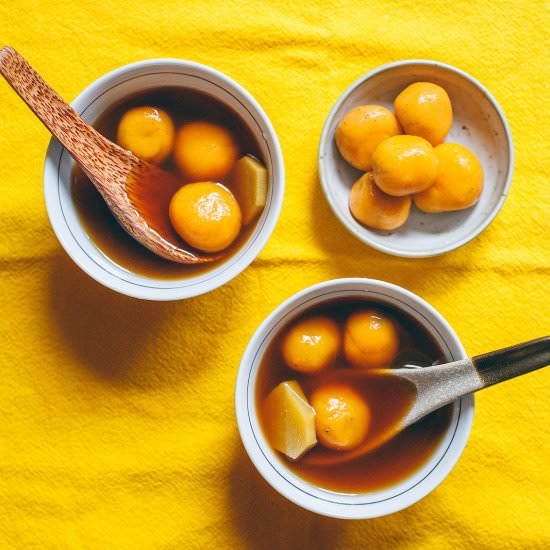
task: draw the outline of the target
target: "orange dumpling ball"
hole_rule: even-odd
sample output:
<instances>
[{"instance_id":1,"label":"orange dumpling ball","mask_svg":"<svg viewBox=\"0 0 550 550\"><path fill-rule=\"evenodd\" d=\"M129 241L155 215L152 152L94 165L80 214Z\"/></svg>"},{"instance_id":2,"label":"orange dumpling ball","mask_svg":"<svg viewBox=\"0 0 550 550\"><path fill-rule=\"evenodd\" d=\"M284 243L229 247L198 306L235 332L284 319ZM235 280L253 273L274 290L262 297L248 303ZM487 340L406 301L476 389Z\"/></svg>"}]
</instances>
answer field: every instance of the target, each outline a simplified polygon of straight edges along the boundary
<instances>
[{"instance_id":1,"label":"orange dumpling ball","mask_svg":"<svg viewBox=\"0 0 550 550\"><path fill-rule=\"evenodd\" d=\"M393 320L381 311L370 309L354 312L347 320L344 333L344 353L347 360L352 366L360 368L376 368L389 366L397 354L399 347L399 336L397 328Z\"/></svg>"},{"instance_id":2,"label":"orange dumpling ball","mask_svg":"<svg viewBox=\"0 0 550 550\"><path fill-rule=\"evenodd\" d=\"M317 373L330 367L334 361L339 351L341 343L340 331L336 323L332 319L319 315L300 320L290 328L283 337L281 344L281 352L286 365L294 370L309 374Z\"/></svg>"},{"instance_id":3,"label":"orange dumpling ball","mask_svg":"<svg viewBox=\"0 0 550 550\"><path fill-rule=\"evenodd\" d=\"M238 203L230 191L221 184L210 182L199 182L185 185L178 190L173 196L169 206L169 218L176 232L190 245L205 252L216 252L226 249L237 237L241 228L241 211Z\"/></svg>"},{"instance_id":4,"label":"orange dumpling ball","mask_svg":"<svg viewBox=\"0 0 550 550\"><path fill-rule=\"evenodd\" d=\"M394 108L396 116L406 134L419 136L425 139L435 146L443 142L452 125L453 117L452 105L447 93L441 86L428 82L416 82L404 89L396 98L394 102Z\"/></svg>"},{"instance_id":5,"label":"orange dumpling ball","mask_svg":"<svg viewBox=\"0 0 550 550\"><path fill-rule=\"evenodd\" d=\"M179 169L183 176L190 181L219 181L229 173L236 161L239 153L239 148L230 131L222 126L206 121L194 121L183 125L176 135L175 148L175 159Z\"/></svg>"},{"instance_id":6,"label":"orange dumpling ball","mask_svg":"<svg viewBox=\"0 0 550 550\"><path fill-rule=\"evenodd\" d=\"M170 116L164 110L154 107L144 106L134 108L126 112L121 119L117 131L117 143L122 147L130 151L143 160L158 164L162 163L173 151L175 135L174 125Z\"/></svg>"},{"instance_id":7,"label":"orange dumpling ball","mask_svg":"<svg viewBox=\"0 0 550 550\"><path fill-rule=\"evenodd\" d=\"M387 194L380 190L375 183L371 172L367 172L354 183L350 192L349 203L350 210L355 219L361 223L369 227L382 230L392 230L397 228L404 224L408 218L412 201L410 196L396 197Z\"/></svg>"},{"instance_id":8,"label":"orange dumpling ball","mask_svg":"<svg viewBox=\"0 0 550 550\"><path fill-rule=\"evenodd\" d=\"M482 166L477 157L466 147L455 143L447 142L437 146L434 150L439 160L439 164L436 178L434 184L427 189L414 196L414 202L420 210L433 213L460 210L473 206L478 200L482 192L484 175Z\"/></svg>"},{"instance_id":9,"label":"orange dumpling ball","mask_svg":"<svg viewBox=\"0 0 550 550\"><path fill-rule=\"evenodd\" d=\"M370 408L361 394L346 384L336 382L332 382L319 387L311 394L310 403L315 411L315 424L318 439L320 443L329 448L338 451L348 451L354 449L365 440L369 430L371 417Z\"/></svg>"},{"instance_id":10,"label":"orange dumpling ball","mask_svg":"<svg viewBox=\"0 0 550 550\"><path fill-rule=\"evenodd\" d=\"M374 180L380 189L389 195L398 196L404 196L422 191L434 183L437 172L438 160L433 148L429 142L420 137L408 135L396 135L385 140L376 148L371 161Z\"/></svg>"},{"instance_id":11,"label":"orange dumpling ball","mask_svg":"<svg viewBox=\"0 0 550 550\"><path fill-rule=\"evenodd\" d=\"M354 108L347 113L337 126L335 134L335 139L337 147L344 159L357 169L366 170L370 168L372 154L378 145L387 138L401 133L401 129L394 115L384 107L376 105L362 105Z\"/></svg>"}]
</instances>

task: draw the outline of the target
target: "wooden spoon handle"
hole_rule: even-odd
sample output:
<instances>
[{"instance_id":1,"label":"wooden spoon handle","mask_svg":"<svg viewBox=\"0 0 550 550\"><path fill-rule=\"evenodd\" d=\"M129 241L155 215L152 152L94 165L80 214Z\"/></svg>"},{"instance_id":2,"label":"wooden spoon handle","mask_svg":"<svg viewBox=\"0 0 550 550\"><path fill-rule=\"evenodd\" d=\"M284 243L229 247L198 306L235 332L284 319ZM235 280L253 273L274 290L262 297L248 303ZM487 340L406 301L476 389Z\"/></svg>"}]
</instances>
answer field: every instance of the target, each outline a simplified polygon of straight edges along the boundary
<instances>
[{"instance_id":1,"label":"wooden spoon handle","mask_svg":"<svg viewBox=\"0 0 550 550\"><path fill-rule=\"evenodd\" d=\"M541 368L550 364L550 337L547 336L520 344L474 357L471 361L481 377L484 387L489 386L532 371Z\"/></svg>"},{"instance_id":2,"label":"wooden spoon handle","mask_svg":"<svg viewBox=\"0 0 550 550\"><path fill-rule=\"evenodd\" d=\"M0 72L16 92L48 129L82 166L87 171L99 162L98 156L104 162L108 162L105 152L112 145L107 140L81 118L72 107L65 102L61 98L14 48L7 46L0 50Z\"/></svg>"}]
</instances>

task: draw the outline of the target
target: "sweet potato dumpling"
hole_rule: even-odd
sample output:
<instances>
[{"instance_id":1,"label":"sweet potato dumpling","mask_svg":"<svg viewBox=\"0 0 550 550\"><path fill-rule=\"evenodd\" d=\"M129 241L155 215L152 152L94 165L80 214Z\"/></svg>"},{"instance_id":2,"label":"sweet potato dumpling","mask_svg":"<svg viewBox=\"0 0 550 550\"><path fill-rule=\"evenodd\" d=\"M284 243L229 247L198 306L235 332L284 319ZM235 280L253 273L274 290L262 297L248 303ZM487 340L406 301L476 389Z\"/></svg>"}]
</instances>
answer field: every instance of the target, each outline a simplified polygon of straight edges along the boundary
<instances>
[{"instance_id":1,"label":"sweet potato dumpling","mask_svg":"<svg viewBox=\"0 0 550 550\"><path fill-rule=\"evenodd\" d=\"M382 191L393 196L403 196L422 191L432 185L436 177L438 160L433 148L429 142L420 137L407 135L397 135L383 141L376 149L372 157L372 169L375 182Z\"/></svg>"},{"instance_id":2,"label":"sweet potato dumpling","mask_svg":"<svg viewBox=\"0 0 550 550\"><path fill-rule=\"evenodd\" d=\"M401 92L394 101L394 108L396 116L403 128L405 133L422 137L435 146L443 142L452 125L453 117L452 106L448 94L441 86L428 82L417 82L410 85Z\"/></svg>"},{"instance_id":3,"label":"sweet potato dumpling","mask_svg":"<svg viewBox=\"0 0 550 550\"><path fill-rule=\"evenodd\" d=\"M315 421L317 436L320 443L329 448L338 451L348 451L354 449L365 440L370 426L371 415L369 406L360 393L351 387L342 383L331 382L319 387L312 393L310 400L312 406L315 411Z\"/></svg>"},{"instance_id":4,"label":"sweet potato dumpling","mask_svg":"<svg viewBox=\"0 0 550 550\"><path fill-rule=\"evenodd\" d=\"M319 315L303 319L292 326L284 335L281 345L281 352L286 365L296 371L312 374L320 372L331 366L339 352L341 341L340 333L337 324L331 319L325 316Z\"/></svg>"},{"instance_id":5,"label":"sweet potato dumpling","mask_svg":"<svg viewBox=\"0 0 550 550\"><path fill-rule=\"evenodd\" d=\"M122 117L117 129L117 143L122 147L130 151L143 160L158 164L164 162L173 150L175 135L174 125L170 115L161 109L149 106L140 106L129 110Z\"/></svg>"},{"instance_id":6,"label":"sweet potato dumpling","mask_svg":"<svg viewBox=\"0 0 550 550\"><path fill-rule=\"evenodd\" d=\"M176 136L174 154L176 162L183 176L189 181L211 181L218 182L228 174L236 162L239 152L238 146L231 132L223 126L206 121L198 121L188 122L180 128Z\"/></svg>"},{"instance_id":7,"label":"sweet potato dumpling","mask_svg":"<svg viewBox=\"0 0 550 550\"><path fill-rule=\"evenodd\" d=\"M369 170L372 154L378 145L387 138L401 133L401 129L394 115L384 107L376 105L362 105L354 108L347 113L336 128L335 137L336 144L343 158L358 170Z\"/></svg>"},{"instance_id":8,"label":"sweet potato dumpling","mask_svg":"<svg viewBox=\"0 0 550 550\"><path fill-rule=\"evenodd\" d=\"M217 252L225 249L236 239L241 229L241 223L242 217L239 205L232 193L221 184L210 182L197 182L184 185L172 197L169 207L169 218L176 232L190 245L206 252Z\"/></svg>"},{"instance_id":9,"label":"sweet potato dumpling","mask_svg":"<svg viewBox=\"0 0 550 550\"><path fill-rule=\"evenodd\" d=\"M434 150L439 160L439 165L434 184L427 189L414 195L414 202L420 210L433 213L460 210L473 206L479 200L483 187L483 169L477 157L465 146L454 143L447 142L437 146Z\"/></svg>"},{"instance_id":10,"label":"sweet potato dumpling","mask_svg":"<svg viewBox=\"0 0 550 550\"><path fill-rule=\"evenodd\" d=\"M399 335L395 324L391 318L381 311L373 310L358 310L347 319L344 335L344 353L350 364L359 368L376 368L389 366L397 354L399 347Z\"/></svg>"},{"instance_id":11,"label":"sweet potato dumpling","mask_svg":"<svg viewBox=\"0 0 550 550\"><path fill-rule=\"evenodd\" d=\"M411 196L397 197L389 195L380 190L375 183L371 172L367 172L360 178L356 181L351 190L349 200L349 205L352 215L361 223L369 227L382 230L392 230L397 228L404 224L408 217L411 205Z\"/></svg>"}]
</instances>

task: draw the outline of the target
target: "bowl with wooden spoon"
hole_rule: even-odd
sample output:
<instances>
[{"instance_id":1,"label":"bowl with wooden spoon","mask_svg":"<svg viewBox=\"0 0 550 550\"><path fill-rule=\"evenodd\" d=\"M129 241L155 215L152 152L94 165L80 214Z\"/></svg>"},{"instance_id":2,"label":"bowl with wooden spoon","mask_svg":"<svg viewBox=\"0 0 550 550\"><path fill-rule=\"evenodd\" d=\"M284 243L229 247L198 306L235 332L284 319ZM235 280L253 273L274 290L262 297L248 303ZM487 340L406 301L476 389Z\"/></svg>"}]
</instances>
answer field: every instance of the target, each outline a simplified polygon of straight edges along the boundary
<instances>
[{"instance_id":1,"label":"bowl with wooden spoon","mask_svg":"<svg viewBox=\"0 0 550 550\"><path fill-rule=\"evenodd\" d=\"M44 191L49 218L58 240L75 263L99 283L128 296L152 300L172 300L193 297L215 289L234 278L252 262L266 244L278 220L284 191L284 165L277 135L261 106L242 86L215 69L189 61L174 59L155 59L130 64L110 72L92 83L68 106L18 52L8 47L0 50L0 72L54 136L47 150L44 172Z\"/></svg>"},{"instance_id":2,"label":"bowl with wooden spoon","mask_svg":"<svg viewBox=\"0 0 550 550\"><path fill-rule=\"evenodd\" d=\"M475 391L547 365L550 361L550 338L541 338L509 348L469 358L454 330L432 306L416 295L396 285L370 279L338 279L311 286L286 300L265 319L252 337L243 356L237 378L235 404L240 434L247 452L255 467L272 487L294 503L319 514L346 519L367 519L394 513L424 498L443 481L458 461L467 442L472 427Z\"/></svg>"}]
</instances>

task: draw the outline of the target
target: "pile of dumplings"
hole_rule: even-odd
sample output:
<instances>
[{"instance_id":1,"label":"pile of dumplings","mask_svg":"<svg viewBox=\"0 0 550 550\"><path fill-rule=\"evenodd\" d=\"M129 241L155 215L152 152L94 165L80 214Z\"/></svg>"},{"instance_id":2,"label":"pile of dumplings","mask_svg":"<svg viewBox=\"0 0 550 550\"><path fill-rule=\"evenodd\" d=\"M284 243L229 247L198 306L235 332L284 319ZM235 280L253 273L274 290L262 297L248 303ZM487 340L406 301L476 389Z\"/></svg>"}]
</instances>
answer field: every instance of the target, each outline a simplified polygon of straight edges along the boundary
<instances>
[{"instance_id":1,"label":"pile of dumplings","mask_svg":"<svg viewBox=\"0 0 550 550\"><path fill-rule=\"evenodd\" d=\"M381 230L394 230L406 223L413 203L423 212L435 213L459 210L471 207L478 201L483 189L483 169L479 160L473 152L463 145L444 141L453 123L453 111L449 96L441 86L428 82L415 82L403 90L394 100L394 113L381 105L361 105L350 110L338 124L335 134L336 145L343 158L354 167L365 172L353 185L349 197L350 211L356 220L369 227Z\"/></svg>"}]
</instances>

